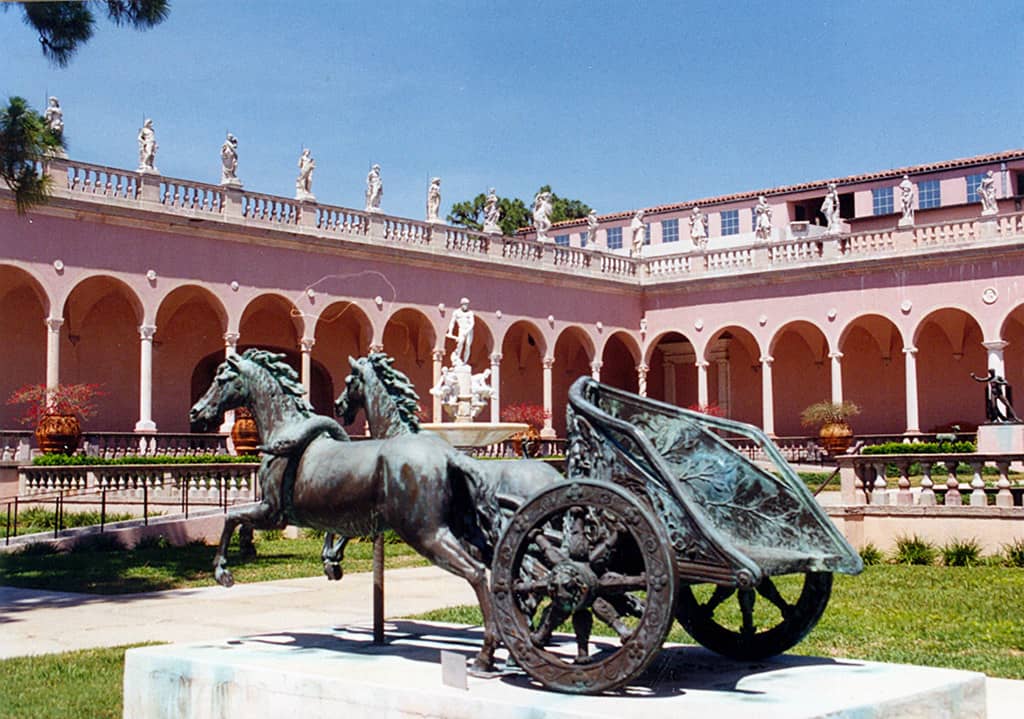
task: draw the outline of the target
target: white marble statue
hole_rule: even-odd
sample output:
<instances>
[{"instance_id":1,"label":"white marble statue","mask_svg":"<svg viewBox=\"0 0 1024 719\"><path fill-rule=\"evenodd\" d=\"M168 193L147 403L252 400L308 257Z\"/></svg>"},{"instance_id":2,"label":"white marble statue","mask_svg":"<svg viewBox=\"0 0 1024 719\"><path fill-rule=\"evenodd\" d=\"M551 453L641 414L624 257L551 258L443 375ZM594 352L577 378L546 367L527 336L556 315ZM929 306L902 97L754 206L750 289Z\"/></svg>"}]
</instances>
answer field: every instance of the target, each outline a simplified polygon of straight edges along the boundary
<instances>
[{"instance_id":1,"label":"white marble statue","mask_svg":"<svg viewBox=\"0 0 1024 719\"><path fill-rule=\"evenodd\" d=\"M533 219L538 241L549 241L547 233L551 228L552 224L550 218L552 210L551 196L550 192L545 191L538 193L535 197L533 205Z\"/></svg>"},{"instance_id":2,"label":"white marble statue","mask_svg":"<svg viewBox=\"0 0 1024 719\"><path fill-rule=\"evenodd\" d=\"M693 206L689 220L690 226L690 236L694 246L701 249L705 249L708 243L706 217L698 206Z\"/></svg>"},{"instance_id":3,"label":"white marble statue","mask_svg":"<svg viewBox=\"0 0 1024 719\"><path fill-rule=\"evenodd\" d=\"M443 405L453 408L457 406L459 393L459 381L455 372L446 367L442 367L440 377L436 386L430 389L431 394L438 397Z\"/></svg>"},{"instance_id":4,"label":"white marble statue","mask_svg":"<svg viewBox=\"0 0 1024 719\"><path fill-rule=\"evenodd\" d=\"M155 131L153 127L153 120L147 118L140 129L137 137L139 148L139 164L138 171L146 173L158 173L155 163L155 158L158 147L155 137Z\"/></svg>"},{"instance_id":5,"label":"white marble statue","mask_svg":"<svg viewBox=\"0 0 1024 719\"><path fill-rule=\"evenodd\" d=\"M453 311L445 337L456 340L456 346L450 357L453 367L463 364L468 364L472 347L475 319L473 311L469 309L470 302L468 298L462 297L460 301L460 307ZM458 335L454 332L458 329Z\"/></svg>"},{"instance_id":6,"label":"white marble statue","mask_svg":"<svg viewBox=\"0 0 1024 719\"><path fill-rule=\"evenodd\" d=\"M238 158L238 151L237 153L238 139L229 132L221 148L220 155L222 163L222 170L221 185L241 187L241 183L237 176Z\"/></svg>"},{"instance_id":7,"label":"white marble statue","mask_svg":"<svg viewBox=\"0 0 1024 719\"><path fill-rule=\"evenodd\" d=\"M770 241L772 233L772 210L765 197L760 195L754 210L755 220L755 236L758 241Z\"/></svg>"},{"instance_id":8,"label":"white marble statue","mask_svg":"<svg viewBox=\"0 0 1024 719\"><path fill-rule=\"evenodd\" d=\"M599 225L599 221L595 210L591 210L587 216L586 246L591 247L595 246L597 241L597 232Z\"/></svg>"},{"instance_id":9,"label":"white marble statue","mask_svg":"<svg viewBox=\"0 0 1024 719\"><path fill-rule=\"evenodd\" d=\"M914 201L915 191L913 183L910 180L908 175L904 175L898 186L899 193L901 216L897 226L901 228L914 226Z\"/></svg>"},{"instance_id":10,"label":"white marble statue","mask_svg":"<svg viewBox=\"0 0 1024 719\"><path fill-rule=\"evenodd\" d=\"M315 202L316 199L312 192L313 174L316 164L308 148L304 148L298 161L299 174L296 180L296 200L303 201Z\"/></svg>"},{"instance_id":11,"label":"white marble statue","mask_svg":"<svg viewBox=\"0 0 1024 719\"><path fill-rule=\"evenodd\" d=\"M58 138L62 140L64 131L63 113L57 97L51 96L48 100L48 106L44 113L44 121L49 131ZM62 146L52 150L52 155L66 159L67 155Z\"/></svg>"},{"instance_id":12,"label":"white marble statue","mask_svg":"<svg viewBox=\"0 0 1024 719\"><path fill-rule=\"evenodd\" d=\"M367 186L365 194L366 203L365 210L368 212L380 212L381 203L383 192L383 188L381 176L381 169L379 164L374 164L368 174L366 182Z\"/></svg>"},{"instance_id":13,"label":"white marble statue","mask_svg":"<svg viewBox=\"0 0 1024 719\"><path fill-rule=\"evenodd\" d=\"M426 207L426 221L429 223L440 223L439 212L441 201L441 193L440 189L441 181L439 177L432 178L428 189Z\"/></svg>"},{"instance_id":14,"label":"white marble statue","mask_svg":"<svg viewBox=\"0 0 1024 719\"><path fill-rule=\"evenodd\" d=\"M501 213L499 204L499 200L496 194L495 188L490 188L487 195L484 208L484 215L483 232L487 234L503 234L499 224L501 217Z\"/></svg>"},{"instance_id":15,"label":"white marble statue","mask_svg":"<svg viewBox=\"0 0 1024 719\"><path fill-rule=\"evenodd\" d=\"M820 209L826 220L828 234L838 234L841 230L840 206L836 183L829 183L827 192Z\"/></svg>"},{"instance_id":16,"label":"white marble statue","mask_svg":"<svg viewBox=\"0 0 1024 719\"><path fill-rule=\"evenodd\" d=\"M994 215L998 213L998 208L996 198L996 189L994 175L992 170L987 171L980 184L977 191L978 197L982 205L982 216Z\"/></svg>"},{"instance_id":17,"label":"white marble statue","mask_svg":"<svg viewBox=\"0 0 1024 719\"><path fill-rule=\"evenodd\" d=\"M637 258L641 257L643 251L645 231L644 214L644 209L638 209L634 215L630 223L631 241L631 248L630 255Z\"/></svg>"},{"instance_id":18,"label":"white marble statue","mask_svg":"<svg viewBox=\"0 0 1024 719\"><path fill-rule=\"evenodd\" d=\"M471 402L474 412L474 416L483 408L487 405L493 393L493 389L488 383L491 373L491 369L485 369L482 373L472 374L471 385L472 398Z\"/></svg>"}]
</instances>

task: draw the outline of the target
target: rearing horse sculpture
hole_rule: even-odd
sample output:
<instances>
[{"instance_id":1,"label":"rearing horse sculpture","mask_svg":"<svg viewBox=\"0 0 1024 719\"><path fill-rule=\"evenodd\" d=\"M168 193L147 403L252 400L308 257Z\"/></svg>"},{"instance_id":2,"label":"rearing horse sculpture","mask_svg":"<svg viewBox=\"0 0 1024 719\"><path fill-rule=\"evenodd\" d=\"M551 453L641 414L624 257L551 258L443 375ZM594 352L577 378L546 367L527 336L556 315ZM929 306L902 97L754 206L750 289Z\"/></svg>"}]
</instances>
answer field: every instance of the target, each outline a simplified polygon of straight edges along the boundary
<instances>
[{"instance_id":1,"label":"rearing horse sculpture","mask_svg":"<svg viewBox=\"0 0 1024 719\"><path fill-rule=\"evenodd\" d=\"M226 587L234 583L226 564L226 552L233 532L240 523L263 529L283 527L287 523L348 536L375 534L390 526L411 547L434 564L467 580L476 594L484 619L484 642L472 666L475 671L490 671L498 639L486 580L490 549L496 542L498 515L496 498L480 475L477 465L434 434L409 434L388 439L351 442L335 439L337 425L332 419L315 415L303 394L295 372L282 361L285 356L251 348L241 355L232 355L219 366L213 384L189 412L192 422L218 421L225 410L247 405L264 440L264 458L258 475L264 500L256 506L229 510L214 563L216 580Z\"/></svg>"}]
</instances>

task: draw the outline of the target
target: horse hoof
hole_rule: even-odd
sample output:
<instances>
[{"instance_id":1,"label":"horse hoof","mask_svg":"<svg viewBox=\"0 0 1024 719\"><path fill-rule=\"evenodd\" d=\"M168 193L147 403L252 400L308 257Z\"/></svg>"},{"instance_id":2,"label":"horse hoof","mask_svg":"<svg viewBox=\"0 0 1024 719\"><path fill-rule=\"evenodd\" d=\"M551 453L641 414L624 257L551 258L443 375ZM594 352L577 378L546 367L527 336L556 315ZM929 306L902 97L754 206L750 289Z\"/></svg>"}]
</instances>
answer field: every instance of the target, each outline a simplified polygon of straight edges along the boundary
<instances>
[{"instance_id":1,"label":"horse hoof","mask_svg":"<svg viewBox=\"0 0 1024 719\"><path fill-rule=\"evenodd\" d=\"M342 579L343 575L343 570L340 564L333 562L324 562L324 573L328 580L333 581L338 581Z\"/></svg>"},{"instance_id":2,"label":"horse hoof","mask_svg":"<svg viewBox=\"0 0 1024 719\"><path fill-rule=\"evenodd\" d=\"M215 570L215 579L222 587L229 588L234 585L234 581L232 573L228 570L219 568Z\"/></svg>"},{"instance_id":3,"label":"horse hoof","mask_svg":"<svg viewBox=\"0 0 1024 719\"><path fill-rule=\"evenodd\" d=\"M475 677L484 678L491 678L503 674L496 670L493 662L485 662L478 658L473 661L468 670L468 674Z\"/></svg>"}]
</instances>

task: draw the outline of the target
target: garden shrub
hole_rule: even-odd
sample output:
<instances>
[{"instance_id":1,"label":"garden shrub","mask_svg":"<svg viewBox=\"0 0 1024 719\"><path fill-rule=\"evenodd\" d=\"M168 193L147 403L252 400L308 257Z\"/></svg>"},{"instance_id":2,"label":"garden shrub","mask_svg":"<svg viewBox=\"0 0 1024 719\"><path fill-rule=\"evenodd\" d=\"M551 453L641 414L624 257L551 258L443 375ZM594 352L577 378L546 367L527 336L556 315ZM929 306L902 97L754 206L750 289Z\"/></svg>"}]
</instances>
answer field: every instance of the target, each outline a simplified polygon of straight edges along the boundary
<instances>
[{"instance_id":1,"label":"garden shrub","mask_svg":"<svg viewBox=\"0 0 1024 719\"><path fill-rule=\"evenodd\" d=\"M86 466L109 465L177 464L242 463L259 463L260 457L252 455L203 454L197 455L174 455L130 456L111 458L84 455L50 454L36 456L31 463L35 466Z\"/></svg>"},{"instance_id":2,"label":"garden shrub","mask_svg":"<svg viewBox=\"0 0 1024 719\"><path fill-rule=\"evenodd\" d=\"M31 542L23 546L17 553L27 556L46 556L56 554L62 551L54 544L50 542Z\"/></svg>"},{"instance_id":3,"label":"garden shrub","mask_svg":"<svg viewBox=\"0 0 1024 719\"><path fill-rule=\"evenodd\" d=\"M18 512L19 534L31 533L25 530L51 531L56 527L56 511L37 506L23 509ZM62 527L66 529L98 525L101 520L101 513L97 511L76 511L74 512L65 512L63 516ZM136 517L130 513L106 513L105 523L110 523L129 520Z\"/></svg>"},{"instance_id":4,"label":"garden shrub","mask_svg":"<svg viewBox=\"0 0 1024 719\"><path fill-rule=\"evenodd\" d=\"M943 442L926 442L914 443L890 442L864 447L861 451L861 455L910 454L938 454L961 453L976 453L976 443L968 441L959 441L953 442L945 441Z\"/></svg>"},{"instance_id":5,"label":"garden shrub","mask_svg":"<svg viewBox=\"0 0 1024 719\"><path fill-rule=\"evenodd\" d=\"M898 537L896 541L896 554L895 559L898 564L923 565L930 565L934 564L938 554L936 547L930 542L915 535Z\"/></svg>"},{"instance_id":6,"label":"garden shrub","mask_svg":"<svg viewBox=\"0 0 1024 719\"><path fill-rule=\"evenodd\" d=\"M109 533L99 533L80 536L75 541L72 548L72 552L107 552L120 551L125 549L125 545L117 535Z\"/></svg>"},{"instance_id":7,"label":"garden shrub","mask_svg":"<svg viewBox=\"0 0 1024 719\"><path fill-rule=\"evenodd\" d=\"M940 549L945 566L975 566L981 563L981 545L974 537L966 540L951 540Z\"/></svg>"},{"instance_id":8,"label":"garden shrub","mask_svg":"<svg viewBox=\"0 0 1024 719\"><path fill-rule=\"evenodd\" d=\"M1013 567L1024 568L1024 539L1017 539L1003 546L1003 553L1008 564Z\"/></svg>"},{"instance_id":9,"label":"garden shrub","mask_svg":"<svg viewBox=\"0 0 1024 719\"><path fill-rule=\"evenodd\" d=\"M865 566L871 566L881 564L884 559L884 555L878 547L872 543L869 543L859 550L859 554Z\"/></svg>"},{"instance_id":10,"label":"garden shrub","mask_svg":"<svg viewBox=\"0 0 1024 719\"><path fill-rule=\"evenodd\" d=\"M279 529L269 529L265 530L258 530L256 537L267 541L280 541L283 537L283 530Z\"/></svg>"}]
</instances>

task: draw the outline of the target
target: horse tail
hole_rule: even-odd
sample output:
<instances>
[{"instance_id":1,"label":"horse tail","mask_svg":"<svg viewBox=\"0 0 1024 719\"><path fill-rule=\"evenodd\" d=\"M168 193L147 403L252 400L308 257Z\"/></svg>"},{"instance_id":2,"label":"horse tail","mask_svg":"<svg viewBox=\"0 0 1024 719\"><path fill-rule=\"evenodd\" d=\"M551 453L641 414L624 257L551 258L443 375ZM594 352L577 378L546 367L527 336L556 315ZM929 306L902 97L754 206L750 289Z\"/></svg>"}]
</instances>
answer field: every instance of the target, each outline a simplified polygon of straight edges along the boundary
<instances>
[{"instance_id":1,"label":"horse tail","mask_svg":"<svg viewBox=\"0 0 1024 719\"><path fill-rule=\"evenodd\" d=\"M464 477L475 518L479 527L491 549L496 546L503 528L502 516L500 510L496 483L490 481L479 462L457 450L452 450L448 457L448 464Z\"/></svg>"}]
</instances>

